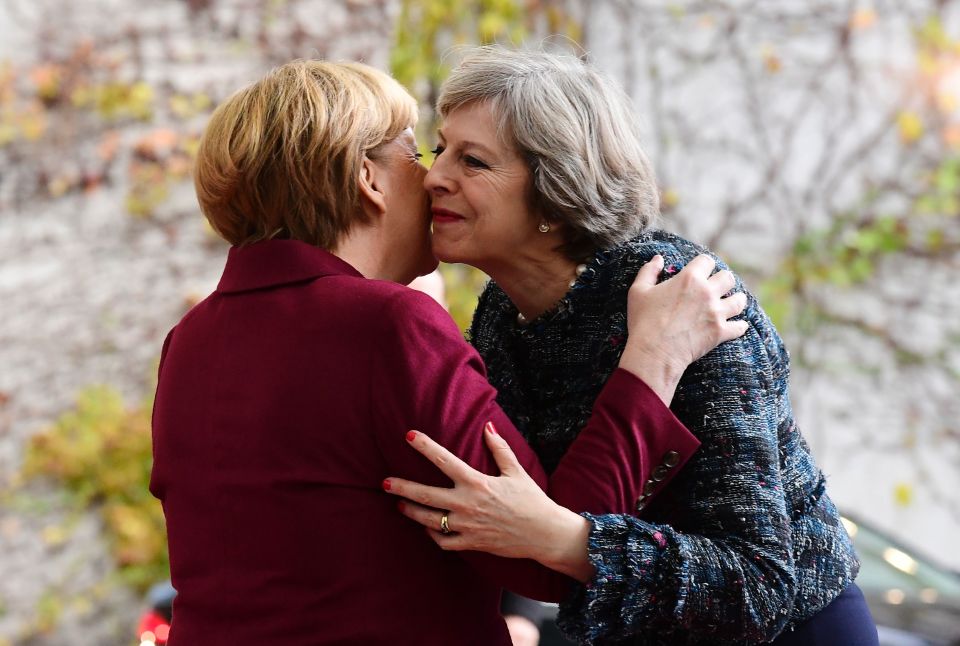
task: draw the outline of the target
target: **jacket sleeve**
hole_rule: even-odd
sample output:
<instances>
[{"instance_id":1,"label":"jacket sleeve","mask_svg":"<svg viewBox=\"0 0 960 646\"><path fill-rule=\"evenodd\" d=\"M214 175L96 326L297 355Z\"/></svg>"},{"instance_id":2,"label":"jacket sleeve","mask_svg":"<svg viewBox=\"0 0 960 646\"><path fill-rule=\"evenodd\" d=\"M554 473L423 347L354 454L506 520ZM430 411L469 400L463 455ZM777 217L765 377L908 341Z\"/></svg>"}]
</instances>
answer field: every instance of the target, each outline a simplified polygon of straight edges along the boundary
<instances>
[{"instance_id":1,"label":"jacket sleeve","mask_svg":"<svg viewBox=\"0 0 960 646\"><path fill-rule=\"evenodd\" d=\"M778 419L777 397L785 396L785 377L778 379L761 333L769 324L751 296L746 317L753 323L744 337L723 344L687 369L673 404L702 442L700 449L668 494L670 524L658 524L623 515L586 515L593 525L588 541L589 557L596 568L596 576L561 606L559 625L569 635L586 644L651 631L666 638L675 631L685 637L682 641L756 643L769 641L782 631L791 615L796 587L789 518L779 464L779 429L795 434L793 425Z\"/></svg>"},{"instance_id":2,"label":"jacket sleeve","mask_svg":"<svg viewBox=\"0 0 960 646\"><path fill-rule=\"evenodd\" d=\"M451 482L425 458L408 446L403 436L410 428L424 432L475 468L489 474L499 473L481 435L484 424L490 419L511 446L524 468L558 503L578 512L632 512L648 475L662 462L663 454L673 451L678 456L669 476L676 472L694 451L699 443L642 381L624 370L617 370L598 399L590 421L549 481L533 452L495 401L496 391L486 380L485 369L479 355L463 338L450 316L424 295L411 291L399 293L388 302L383 313L385 331L375 343L370 398L376 403L379 442L391 474L436 486L451 486ZM502 558L479 552L462 552L462 556L499 585L526 596L547 601L559 601L569 596L573 580L530 560Z\"/></svg>"}]
</instances>

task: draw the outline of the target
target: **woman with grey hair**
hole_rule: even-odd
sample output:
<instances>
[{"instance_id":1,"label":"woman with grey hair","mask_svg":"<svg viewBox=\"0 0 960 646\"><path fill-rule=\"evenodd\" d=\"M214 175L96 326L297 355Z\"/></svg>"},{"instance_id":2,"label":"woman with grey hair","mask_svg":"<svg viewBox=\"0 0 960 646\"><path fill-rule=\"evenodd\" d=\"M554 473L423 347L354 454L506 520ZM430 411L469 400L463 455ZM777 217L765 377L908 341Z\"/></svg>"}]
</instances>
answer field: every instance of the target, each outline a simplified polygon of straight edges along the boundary
<instances>
[{"instance_id":1,"label":"woman with grey hair","mask_svg":"<svg viewBox=\"0 0 960 646\"><path fill-rule=\"evenodd\" d=\"M478 473L423 436L413 445L435 461L456 485L449 490L392 478L390 492L411 500L400 505L406 515L426 526L442 549L477 550L552 563L558 552L579 554L579 567L568 572L579 581L561 607L560 625L573 639L593 644L877 644L876 628L854 579L860 564L813 458L794 421L788 390L789 357L766 313L738 280L735 290L747 293L747 335L720 345L684 371L671 408L701 442L699 450L665 488L661 484L677 471L675 455L661 455L637 503L635 515L576 515L554 504L524 477L504 444L490 440L502 474L498 479ZM577 435L624 348L627 287L640 268L658 254L667 260L661 276L666 280L705 249L692 242L652 228L658 213L658 194L652 168L642 149L634 113L624 92L575 57L486 47L469 54L443 85L437 106L443 121L435 161L424 182L432 197L434 253L443 261L469 263L492 276L476 310L469 336L485 361L500 404L550 471Z\"/></svg>"}]
</instances>

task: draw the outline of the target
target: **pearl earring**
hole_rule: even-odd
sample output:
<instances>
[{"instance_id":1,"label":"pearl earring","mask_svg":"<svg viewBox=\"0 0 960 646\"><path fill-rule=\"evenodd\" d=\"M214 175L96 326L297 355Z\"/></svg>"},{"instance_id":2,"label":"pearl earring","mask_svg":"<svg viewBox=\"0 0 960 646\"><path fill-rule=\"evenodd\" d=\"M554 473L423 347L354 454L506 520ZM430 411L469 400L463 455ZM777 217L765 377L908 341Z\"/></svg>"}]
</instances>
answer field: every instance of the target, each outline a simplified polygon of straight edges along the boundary
<instances>
[{"instance_id":1,"label":"pearl earring","mask_svg":"<svg viewBox=\"0 0 960 646\"><path fill-rule=\"evenodd\" d=\"M550 232L551 228L550 224L546 221L544 220L539 223L538 230L542 233L546 233Z\"/></svg>"}]
</instances>

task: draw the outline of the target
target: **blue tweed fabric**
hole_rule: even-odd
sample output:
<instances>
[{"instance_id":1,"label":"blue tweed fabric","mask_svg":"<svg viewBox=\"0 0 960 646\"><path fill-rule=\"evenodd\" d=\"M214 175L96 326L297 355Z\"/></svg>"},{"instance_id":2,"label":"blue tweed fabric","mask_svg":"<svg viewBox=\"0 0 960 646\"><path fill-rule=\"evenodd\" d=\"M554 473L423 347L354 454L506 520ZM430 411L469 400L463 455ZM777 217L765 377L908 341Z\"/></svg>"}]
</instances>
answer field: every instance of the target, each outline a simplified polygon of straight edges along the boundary
<instances>
[{"instance_id":1,"label":"blue tweed fabric","mask_svg":"<svg viewBox=\"0 0 960 646\"><path fill-rule=\"evenodd\" d=\"M780 337L754 297L750 294L744 316L751 325L744 337L721 345L688 368L679 385L671 408L703 444L667 488L638 516L586 514L593 526L589 538L589 555L597 570L596 577L561 605L560 626L570 638L589 644L689 645L754 644L766 642L820 610L852 582L860 566L836 509L826 493L824 479L794 421L788 391L789 359ZM516 323L517 311L501 288L491 282L483 293L470 331L471 340L485 360L499 402L537 452L547 469L552 469L587 420L602 385L616 367L626 336L626 294L637 270L657 252L665 257L664 278L668 278L705 249L678 236L651 230L615 248L600 252L556 309L523 327Z\"/></svg>"}]
</instances>

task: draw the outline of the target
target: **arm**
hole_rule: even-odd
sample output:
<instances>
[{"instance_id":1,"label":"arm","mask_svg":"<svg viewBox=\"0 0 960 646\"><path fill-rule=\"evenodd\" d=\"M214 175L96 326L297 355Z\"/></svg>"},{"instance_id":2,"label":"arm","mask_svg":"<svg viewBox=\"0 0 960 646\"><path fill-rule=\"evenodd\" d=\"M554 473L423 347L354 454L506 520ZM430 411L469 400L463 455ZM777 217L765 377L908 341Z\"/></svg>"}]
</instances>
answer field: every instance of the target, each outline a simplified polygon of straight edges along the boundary
<instances>
[{"instance_id":1,"label":"arm","mask_svg":"<svg viewBox=\"0 0 960 646\"><path fill-rule=\"evenodd\" d=\"M680 426L664 406L661 397L627 370L617 370L597 401L590 422L561 463L550 482L550 492L566 506L577 511L599 509L632 511L641 486L649 487L651 470L667 460L657 481L662 486L696 447L696 441ZM593 572L586 556L586 537L590 525L581 517L552 503L535 518L537 527L549 544L563 546L547 556L540 554L540 560L554 568L582 579ZM518 450L520 461L535 477L535 485L543 486L542 477L531 453L499 410L495 409L490 415L505 441ZM425 434L435 438L469 463L485 457L485 451L466 456L462 447L448 442L470 437L475 449L479 439L478 420L450 438L439 435L456 427L445 427ZM659 265L651 262L648 287L656 293L644 299L659 316L674 309L661 307L663 294L690 294L689 287L653 290ZM729 287L722 284L727 275L706 281L713 264L711 260L708 267L704 266L701 288L709 282L712 288L710 298L696 299L698 307L710 299L715 306ZM622 364L629 364L629 355L637 362L632 367L642 373L652 362L642 353L626 353ZM731 299L718 316L721 323L743 307L736 299ZM742 333L742 322L720 327L712 332L735 335ZM672 340L673 345L701 354L717 343L716 337L703 348L692 350L686 337L681 345ZM409 478L437 486L438 473ZM401 493L407 482L391 478L391 493ZM691 330L677 325L676 319L666 321L670 330L682 329L689 334ZM439 514L435 512L429 526L437 529ZM703 316L698 316L680 316L681 320L699 321ZM419 323L409 329L422 331L430 328ZM430 442L421 433L414 445ZM444 457L433 456L435 463L442 468ZM634 335L649 342L655 335ZM662 370L650 380L655 381L668 372ZM423 338L420 343L428 346L436 343ZM488 461L483 473L493 472ZM455 388L445 387L444 392L453 392ZM531 597L530 590L518 589ZM676 383L668 385L671 394ZM483 560L479 554L471 559ZM420 502L431 502L429 496ZM678 352L681 361L685 355Z\"/></svg>"},{"instance_id":2,"label":"arm","mask_svg":"<svg viewBox=\"0 0 960 646\"><path fill-rule=\"evenodd\" d=\"M727 343L692 365L681 390L698 404L684 412L701 420L694 428L703 443L694 463L688 467L678 513L666 512L671 524L657 524L626 516L590 516L589 554L598 575L561 607L561 626L567 633L582 641L653 631L666 636L676 631L690 639L707 642L734 641L763 642L777 636L790 617L796 588L790 529L779 465L777 408L770 388L773 378L770 361L757 330L753 327L743 339ZM706 415L698 389L711 393L709 403L714 415Z\"/></svg>"},{"instance_id":3,"label":"arm","mask_svg":"<svg viewBox=\"0 0 960 646\"><path fill-rule=\"evenodd\" d=\"M627 298L629 338L618 366L595 402L591 419L568 449L550 479L548 493L560 505L576 512L607 513L616 508L629 512L639 511L678 473L700 443L684 428L678 430L667 407L686 368L721 342L741 336L748 329L745 320L728 321L743 310L747 300L743 291L722 299L737 284L733 274L725 270L710 276L717 262L708 255L699 255L668 283L656 284L663 262L662 256L656 256L641 268ZM589 499L594 491L610 488L613 496L599 501ZM700 326L703 320L715 328L707 334ZM624 405L633 397L634 406ZM647 429L637 427L646 422Z\"/></svg>"},{"instance_id":4,"label":"arm","mask_svg":"<svg viewBox=\"0 0 960 646\"><path fill-rule=\"evenodd\" d=\"M755 329L742 339L726 344L689 368L688 387L712 393L710 408L725 414L703 415L701 399L687 412L704 420L695 427L704 444L685 474L683 483L671 491L669 524L648 522L628 515L579 515L587 529L555 530L550 501L534 486L520 487L507 443L490 436L489 445L505 477L489 479L449 456L434 460L461 488L478 481L493 490L486 496L465 504L457 490L430 490L428 494L442 509L457 508L456 535L431 534L444 549L467 550L481 549L507 555L533 557L549 565L556 549L578 545L596 571L578 578L585 583L561 608L562 629L579 641L623 637L647 630L665 637L678 631L682 642L689 634L706 643L730 640L766 641L777 635L789 618L796 590L788 516L779 469L778 426L773 398L764 388L772 382L771 366ZM425 524L436 524L436 512L419 509L406 513ZM429 456L443 449L426 438L418 438L413 445ZM511 481L512 489L501 485L491 481Z\"/></svg>"},{"instance_id":5,"label":"arm","mask_svg":"<svg viewBox=\"0 0 960 646\"><path fill-rule=\"evenodd\" d=\"M419 429L418 438L431 437L456 456L480 472L494 475L499 469L484 444L482 428L489 419L517 454L523 469L531 474L536 487L545 488L548 481L532 450L525 443L495 401L495 391L487 381L480 356L464 341L449 316L425 296L411 292L394 298L382 316L395 324L378 341L370 360L390 368L373 371L370 400L376 403L376 423L380 447L389 475L445 488L452 484L434 464L410 449L405 438L408 429ZM558 601L568 596L572 580L528 559L504 559L477 551L463 554L479 571L502 587L508 587L528 597ZM659 400L640 380L623 371L618 382L625 396L609 397L607 406L620 409L619 417L638 419L624 429L610 428L607 435L636 435L636 445L653 424L667 424L667 428L657 431L666 435L688 433ZM590 493L576 492L582 498L598 502L595 507L627 511L614 503L621 497L631 508L635 501L636 476L628 472L625 478L610 477L611 484ZM660 406L661 416L647 422L642 406ZM584 523L581 544L585 545L586 525L582 517L571 514L577 523ZM593 416L601 423L608 418ZM627 464L620 470L633 471Z\"/></svg>"}]
</instances>

